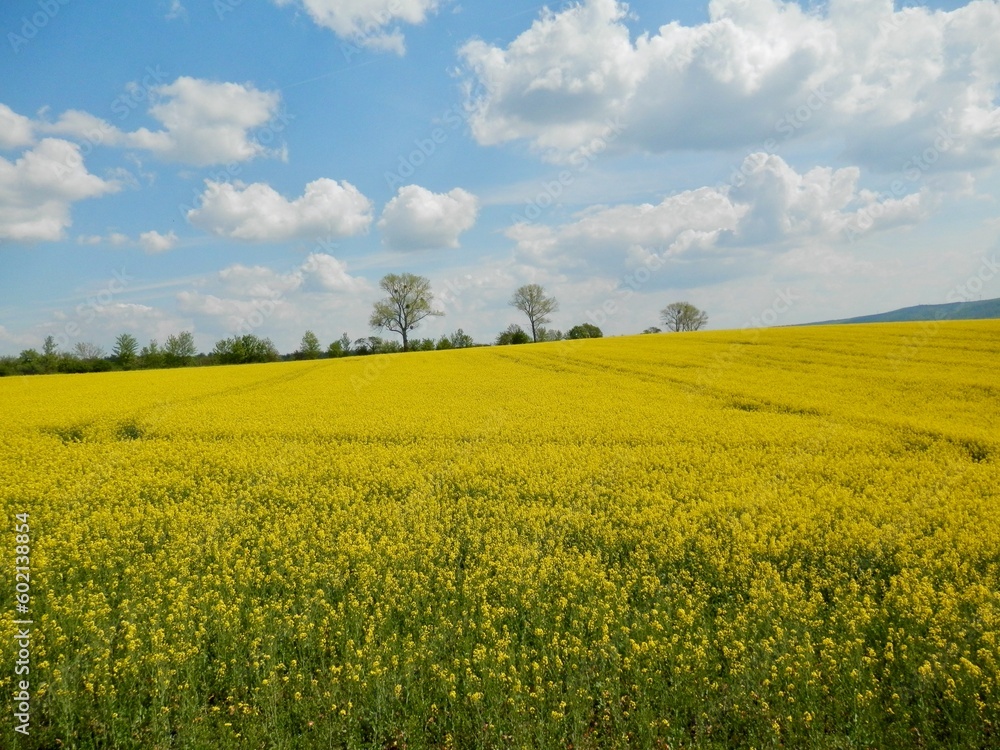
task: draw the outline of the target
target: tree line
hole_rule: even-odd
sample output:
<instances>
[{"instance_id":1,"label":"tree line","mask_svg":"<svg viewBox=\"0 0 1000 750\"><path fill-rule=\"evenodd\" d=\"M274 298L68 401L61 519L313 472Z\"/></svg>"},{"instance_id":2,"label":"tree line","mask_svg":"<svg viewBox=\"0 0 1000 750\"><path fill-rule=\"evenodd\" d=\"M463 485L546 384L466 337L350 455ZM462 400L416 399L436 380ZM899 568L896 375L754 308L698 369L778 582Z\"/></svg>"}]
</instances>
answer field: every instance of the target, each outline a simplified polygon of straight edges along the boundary
<instances>
[{"instance_id":1,"label":"tree line","mask_svg":"<svg viewBox=\"0 0 1000 750\"><path fill-rule=\"evenodd\" d=\"M460 328L437 339L413 337L412 333L427 318L444 316L443 311L434 309L430 281L424 277L407 273L386 275L379 283L386 297L374 303L369 323L377 333L388 331L400 336L400 341L388 340L376 335L351 340L347 332L324 348L314 331L305 331L297 351L282 356L270 339L247 333L219 340L210 353L198 353L192 332L186 331L168 336L162 347L155 338L143 347L131 333L119 334L110 354L90 342L78 342L71 351L60 351L52 335L46 338L41 350L25 349L16 357L0 357L0 376L92 372L274 362L282 360L309 360L401 352L458 349L482 346ZM546 327L559 303L538 284L527 284L516 290L508 303L527 317L528 330L515 323L500 332L491 344L500 346L573 339L600 338L604 335L599 327L590 323L575 325L566 332ZM669 304L660 312L661 320L667 331L676 332L700 330L707 322L707 315L686 301ZM657 326L642 331L646 334L663 332Z\"/></svg>"}]
</instances>

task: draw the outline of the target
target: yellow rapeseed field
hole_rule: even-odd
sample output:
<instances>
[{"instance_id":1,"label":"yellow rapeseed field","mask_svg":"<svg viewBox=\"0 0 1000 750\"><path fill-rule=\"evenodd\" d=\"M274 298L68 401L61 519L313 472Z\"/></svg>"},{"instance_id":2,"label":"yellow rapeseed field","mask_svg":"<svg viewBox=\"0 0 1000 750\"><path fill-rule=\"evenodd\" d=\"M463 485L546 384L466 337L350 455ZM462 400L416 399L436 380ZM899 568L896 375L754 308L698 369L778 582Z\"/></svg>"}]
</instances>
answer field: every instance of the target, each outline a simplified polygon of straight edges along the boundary
<instances>
[{"instance_id":1,"label":"yellow rapeseed field","mask_svg":"<svg viewBox=\"0 0 1000 750\"><path fill-rule=\"evenodd\" d=\"M1000 321L814 328L666 335L263 365L0 380L0 503L8 532L2 537L9 582L0 628L0 687L9 697L17 687L13 566L16 513L30 514L31 734L17 734L9 701L0 720L0 746L26 748L365 748L998 747L1000 737Z\"/></svg>"}]
</instances>

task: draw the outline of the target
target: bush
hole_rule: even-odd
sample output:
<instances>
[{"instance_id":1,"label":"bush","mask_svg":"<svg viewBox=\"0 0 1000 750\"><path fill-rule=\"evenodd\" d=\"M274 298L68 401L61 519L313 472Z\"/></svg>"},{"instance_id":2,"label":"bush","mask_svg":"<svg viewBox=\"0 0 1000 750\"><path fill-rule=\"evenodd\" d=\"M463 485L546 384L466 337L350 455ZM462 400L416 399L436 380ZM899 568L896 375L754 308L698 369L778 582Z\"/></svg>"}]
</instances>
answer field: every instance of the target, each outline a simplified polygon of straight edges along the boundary
<instances>
[{"instance_id":1,"label":"bush","mask_svg":"<svg viewBox=\"0 0 1000 750\"><path fill-rule=\"evenodd\" d=\"M603 334L600 328L593 324L586 323L575 326L568 331L567 336L568 339L577 339L602 338Z\"/></svg>"},{"instance_id":2,"label":"bush","mask_svg":"<svg viewBox=\"0 0 1000 750\"><path fill-rule=\"evenodd\" d=\"M499 334L496 339L496 345L510 345L531 343L532 339L519 325L512 324L504 331Z\"/></svg>"},{"instance_id":3,"label":"bush","mask_svg":"<svg viewBox=\"0 0 1000 750\"><path fill-rule=\"evenodd\" d=\"M270 339L262 339L250 333L241 337L236 336L218 341L215 346L213 353L219 363L226 364L241 364L273 362L278 360L278 352Z\"/></svg>"}]
</instances>

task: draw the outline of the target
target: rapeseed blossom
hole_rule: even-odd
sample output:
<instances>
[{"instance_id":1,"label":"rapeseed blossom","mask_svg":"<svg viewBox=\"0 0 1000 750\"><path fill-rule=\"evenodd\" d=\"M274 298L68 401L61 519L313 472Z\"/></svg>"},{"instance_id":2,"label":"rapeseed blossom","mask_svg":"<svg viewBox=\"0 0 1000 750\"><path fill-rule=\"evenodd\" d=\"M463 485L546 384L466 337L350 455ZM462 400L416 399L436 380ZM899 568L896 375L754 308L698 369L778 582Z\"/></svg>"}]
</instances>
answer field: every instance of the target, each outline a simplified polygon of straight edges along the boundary
<instances>
[{"instance_id":1,"label":"rapeseed blossom","mask_svg":"<svg viewBox=\"0 0 1000 750\"><path fill-rule=\"evenodd\" d=\"M7 518L30 511L33 539L33 734L18 747L215 748L271 747L426 748L989 746L1000 728L1000 323L942 323L929 338L910 325L834 327L653 336L264 365L0 380L0 504ZM13 664L13 622L6 610L0 628L4 664ZM14 675L5 669L0 688L12 693ZM8 711L0 731L13 737Z\"/></svg>"}]
</instances>

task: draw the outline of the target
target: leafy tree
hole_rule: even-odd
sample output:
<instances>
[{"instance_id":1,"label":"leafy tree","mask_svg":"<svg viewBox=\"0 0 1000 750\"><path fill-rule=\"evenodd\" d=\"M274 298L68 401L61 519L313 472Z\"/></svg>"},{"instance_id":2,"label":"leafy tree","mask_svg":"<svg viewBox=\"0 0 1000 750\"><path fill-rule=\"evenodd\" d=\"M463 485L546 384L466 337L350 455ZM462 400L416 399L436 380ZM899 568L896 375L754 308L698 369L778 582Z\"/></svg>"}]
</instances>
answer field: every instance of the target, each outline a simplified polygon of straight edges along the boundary
<instances>
[{"instance_id":1,"label":"leafy tree","mask_svg":"<svg viewBox=\"0 0 1000 750\"><path fill-rule=\"evenodd\" d=\"M573 339L603 338L603 334L600 328L595 325L589 323L585 323L573 327L566 333L566 338Z\"/></svg>"},{"instance_id":2,"label":"leafy tree","mask_svg":"<svg viewBox=\"0 0 1000 750\"><path fill-rule=\"evenodd\" d=\"M50 373L55 371L58 365L57 346L53 335L47 335L44 341L42 353L43 365L46 372Z\"/></svg>"},{"instance_id":3,"label":"leafy tree","mask_svg":"<svg viewBox=\"0 0 1000 750\"><path fill-rule=\"evenodd\" d=\"M160 348L156 339L152 339L148 345L143 347L139 354L139 361L140 367L147 369L156 369L164 366L164 356L163 352Z\"/></svg>"},{"instance_id":4,"label":"leafy tree","mask_svg":"<svg viewBox=\"0 0 1000 750\"><path fill-rule=\"evenodd\" d=\"M511 324L507 329L499 334L496 339L496 345L513 345L530 343L532 340L524 330L518 324Z\"/></svg>"},{"instance_id":5,"label":"leafy tree","mask_svg":"<svg viewBox=\"0 0 1000 750\"><path fill-rule=\"evenodd\" d=\"M298 354L299 358L310 360L319 358L322 354L321 346L318 338L312 330L307 330L302 338Z\"/></svg>"},{"instance_id":6,"label":"leafy tree","mask_svg":"<svg viewBox=\"0 0 1000 750\"><path fill-rule=\"evenodd\" d=\"M531 327L532 341L538 341L538 329L541 325L550 322L548 315L558 310L558 301L553 297L546 297L543 287L537 284L530 284L519 287L508 303L527 315Z\"/></svg>"},{"instance_id":7,"label":"leafy tree","mask_svg":"<svg viewBox=\"0 0 1000 750\"><path fill-rule=\"evenodd\" d=\"M398 353L403 351L400 343L396 341L386 340L382 340L377 348L376 347L375 353L381 354L390 353Z\"/></svg>"},{"instance_id":8,"label":"leafy tree","mask_svg":"<svg viewBox=\"0 0 1000 750\"><path fill-rule=\"evenodd\" d=\"M450 342L453 348L469 348L475 345L472 337L465 333L463 329L459 328L450 336Z\"/></svg>"},{"instance_id":9,"label":"leafy tree","mask_svg":"<svg viewBox=\"0 0 1000 750\"><path fill-rule=\"evenodd\" d=\"M164 358L166 366L187 366L191 364L194 357L197 353L192 332L184 331L179 334L169 336L164 347Z\"/></svg>"},{"instance_id":10,"label":"leafy tree","mask_svg":"<svg viewBox=\"0 0 1000 750\"><path fill-rule=\"evenodd\" d=\"M340 339L331 343L328 348L327 352L329 357L337 358L347 356L352 353L351 344L351 340L346 332L345 332Z\"/></svg>"},{"instance_id":11,"label":"leafy tree","mask_svg":"<svg viewBox=\"0 0 1000 750\"><path fill-rule=\"evenodd\" d=\"M556 329L552 330L542 327L540 327L537 332L537 338L539 342L554 341L561 341L564 337L562 331Z\"/></svg>"},{"instance_id":12,"label":"leafy tree","mask_svg":"<svg viewBox=\"0 0 1000 750\"><path fill-rule=\"evenodd\" d=\"M40 374L44 372L44 362L41 354L36 349L27 349L21 351L18 358L18 371L22 374L30 375L31 374Z\"/></svg>"},{"instance_id":13,"label":"leafy tree","mask_svg":"<svg viewBox=\"0 0 1000 750\"><path fill-rule=\"evenodd\" d=\"M248 334L241 336L236 336L218 341L215 346L213 353L222 364L243 364L273 362L278 360L278 352L270 339L258 337L252 334Z\"/></svg>"},{"instance_id":14,"label":"leafy tree","mask_svg":"<svg viewBox=\"0 0 1000 750\"><path fill-rule=\"evenodd\" d=\"M408 332L416 328L421 321L430 316L443 316L444 312L432 309L433 296L430 289L430 283L427 278L408 273L402 274L387 274L380 282L380 286L389 296L375 303L369 322L372 327L381 331L386 329L402 335L402 351L408 351Z\"/></svg>"},{"instance_id":15,"label":"leafy tree","mask_svg":"<svg viewBox=\"0 0 1000 750\"><path fill-rule=\"evenodd\" d=\"M662 332L660 328L653 326L649 327L642 331L642 334L657 334Z\"/></svg>"},{"instance_id":16,"label":"leafy tree","mask_svg":"<svg viewBox=\"0 0 1000 750\"><path fill-rule=\"evenodd\" d=\"M10 356L2 356L0 359L0 377L16 375L19 374L17 358Z\"/></svg>"},{"instance_id":17,"label":"leafy tree","mask_svg":"<svg viewBox=\"0 0 1000 750\"><path fill-rule=\"evenodd\" d=\"M433 339L429 338L415 340L411 345L411 351L433 351L435 348L435 343Z\"/></svg>"},{"instance_id":18,"label":"leafy tree","mask_svg":"<svg viewBox=\"0 0 1000 750\"><path fill-rule=\"evenodd\" d=\"M448 350L454 348L451 339L446 335L442 335L434 347L438 350Z\"/></svg>"},{"instance_id":19,"label":"leafy tree","mask_svg":"<svg viewBox=\"0 0 1000 750\"><path fill-rule=\"evenodd\" d=\"M688 302L676 302L670 304L661 311L661 318L668 331L676 332L695 331L699 330L705 326L708 320L707 314Z\"/></svg>"},{"instance_id":20,"label":"leafy tree","mask_svg":"<svg viewBox=\"0 0 1000 750\"><path fill-rule=\"evenodd\" d=\"M123 333L116 338L115 345L113 349L113 355L115 359L122 368L128 369L135 365L139 347L137 339L128 333Z\"/></svg>"}]
</instances>

